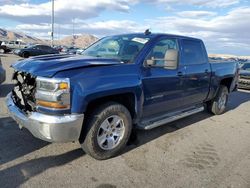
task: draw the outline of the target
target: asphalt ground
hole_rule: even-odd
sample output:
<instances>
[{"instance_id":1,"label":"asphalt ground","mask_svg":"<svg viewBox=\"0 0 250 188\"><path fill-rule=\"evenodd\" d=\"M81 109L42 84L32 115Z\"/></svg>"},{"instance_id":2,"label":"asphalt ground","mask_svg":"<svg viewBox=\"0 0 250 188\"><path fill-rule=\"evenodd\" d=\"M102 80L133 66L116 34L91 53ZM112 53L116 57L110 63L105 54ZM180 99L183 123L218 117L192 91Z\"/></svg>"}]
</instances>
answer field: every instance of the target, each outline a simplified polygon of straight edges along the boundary
<instances>
[{"instance_id":1,"label":"asphalt ground","mask_svg":"<svg viewBox=\"0 0 250 188\"><path fill-rule=\"evenodd\" d=\"M0 55L3 65L7 72L7 79L0 87L0 188L11 187L96 187L100 188L129 187L165 187L183 187L192 188L201 187L250 188L250 92L242 90L231 94L227 111L224 115L214 116L205 112L200 113L149 131L137 131L124 153L117 157L103 161L98 161L85 154L81 149L79 143L53 144L36 139L26 130L19 130L18 126L8 115L5 104L5 97L12 87L11 79L12 71L10 65L20 58L10 54Z\"/></svg>"}]
</instances>

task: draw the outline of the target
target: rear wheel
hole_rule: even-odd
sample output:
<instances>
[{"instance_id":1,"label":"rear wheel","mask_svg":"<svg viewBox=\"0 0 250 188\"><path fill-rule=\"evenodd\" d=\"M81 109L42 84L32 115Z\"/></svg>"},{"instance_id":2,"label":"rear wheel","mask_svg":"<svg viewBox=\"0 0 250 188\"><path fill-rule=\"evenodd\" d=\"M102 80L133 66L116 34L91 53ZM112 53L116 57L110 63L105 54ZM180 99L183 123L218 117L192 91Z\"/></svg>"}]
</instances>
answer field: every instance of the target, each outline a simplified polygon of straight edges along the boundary
<instances>
[{"instance_id":1,"label":"rear wheel","mask_svg":"<svg viewBox=\"0 0 250 188\"><path fill-rule=\"evenodd\" d=\"M208 103L208 110L214 114L217 115L223 114L225 112L228 100L228 88L226 86L222 85L221 85L218 92L216 96L213 100Z\"/></svg>"},{"instance_id":2,"label":"rear wheel","mask_svg":"<svg viewBox=\"0 0 250 188\"><path fill-rule=\"evenodd\" d=\"M96 159L101 160L107 159L115 156L119 154L123 150L127 143L131 133L132 127L132 122L130 113L125 106L120 104L111 102L101 106L96 110L88 117L87 122L84 126L86 126L82 133L80 140L81 145L84 151Z\"/></svg>"},{"instance_id":3,"label":"rear wheel","mask_svg":"<svg viewBox=\"0 0 250 188\"><path fill-rule=\"evenodd\" d=\"M27 52L23 52L22 57L27 58L29 58L30 54Z\"/></svg>"}]
</instances>

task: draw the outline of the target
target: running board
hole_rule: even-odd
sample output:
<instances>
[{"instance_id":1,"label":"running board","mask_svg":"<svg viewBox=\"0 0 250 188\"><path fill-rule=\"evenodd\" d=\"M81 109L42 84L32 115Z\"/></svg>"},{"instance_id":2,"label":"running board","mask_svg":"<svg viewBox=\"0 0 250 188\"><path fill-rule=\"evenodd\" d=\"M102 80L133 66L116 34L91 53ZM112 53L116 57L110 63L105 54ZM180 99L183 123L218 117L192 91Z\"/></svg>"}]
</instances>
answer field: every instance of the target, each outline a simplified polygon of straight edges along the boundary
<instances>
[{"instance_id":1,"label":"running board","mask_svg":"<svg viewBox=\"0 0 250 188\"><path fill-rule=\"evenodd\" d=\"M189 110L182 112L176 113L175 115L169 116L166 117L156 121L150 121L145 123L137 124L138 128L146 130L149 130L157 127L174 121L191 115L204 111L204 106L196 108L192 108L191 110Z\"/></svg>"}]
</instances>

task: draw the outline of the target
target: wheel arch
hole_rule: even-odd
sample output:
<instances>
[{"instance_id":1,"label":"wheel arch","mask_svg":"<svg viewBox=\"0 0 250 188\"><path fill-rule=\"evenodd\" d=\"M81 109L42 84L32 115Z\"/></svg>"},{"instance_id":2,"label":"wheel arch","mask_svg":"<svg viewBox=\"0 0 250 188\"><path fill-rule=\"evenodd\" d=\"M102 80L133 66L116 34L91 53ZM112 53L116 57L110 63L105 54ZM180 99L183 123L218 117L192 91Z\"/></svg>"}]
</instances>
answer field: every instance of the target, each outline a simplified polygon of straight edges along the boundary
<instances>
[{"instance_id":1,"label":"wheel arch","mask_svg":"<svg viewBox=\"0 0 250 188\"><path fill-rule=\"evenodd\" d=\"M87 117L99 106L109 102L115 102L123 105L127 108L131 115L132 119L136 119L138 114L137 105L137 98L135 94L131 92L127 92L125 93L117 94L100 97L92 100L88 102L88 103L85 110L85 116Z\"/></svg>"},{"instance_id":2,"label":"wheel arch","mask_svg":"<svg viewBox=\"0 0 250 188\"><path fill-rule=\"evenodd\" d=\"M227 87L229 92L230 92L231 86L233 81L233 77L226 77L228 78L224 78L220 81L220 85L223 85Z\"/></svg>"}]
</instances>

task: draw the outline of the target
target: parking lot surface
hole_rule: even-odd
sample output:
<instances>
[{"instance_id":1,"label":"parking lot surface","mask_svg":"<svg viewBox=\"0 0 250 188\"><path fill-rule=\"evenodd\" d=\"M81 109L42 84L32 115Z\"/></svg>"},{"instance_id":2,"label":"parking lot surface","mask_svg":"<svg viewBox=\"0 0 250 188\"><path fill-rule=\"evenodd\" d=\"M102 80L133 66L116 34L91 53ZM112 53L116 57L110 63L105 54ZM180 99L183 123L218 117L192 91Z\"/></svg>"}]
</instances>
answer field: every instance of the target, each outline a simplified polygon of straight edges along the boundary
<instances>
[{"instance_id":1,"label":"parking lot surface","mask_svg":"<svg viewBox=\"0 0 250 188\"><path fill-rule=\"evenodd\" d=\"M19 130L18 126L8 115L5 105L5 97L12 87L11 79L12 71L10 65L20 59L13 55L8 54L0 55L3 65L7 72L7 79L0 87L0 188L11 187L96 187L100 188L129 187L201 187L250 188L250 92L241 90L230 95L229 105L226 113L220 116L213 116L205 112L200 113L149 131L137 131L134 137L130 142L123 154L117 157L104 161L98 161L85 154L81 149L79 143L53 144L36 139L26 130Z\"/></svg>"}]
</instances>

